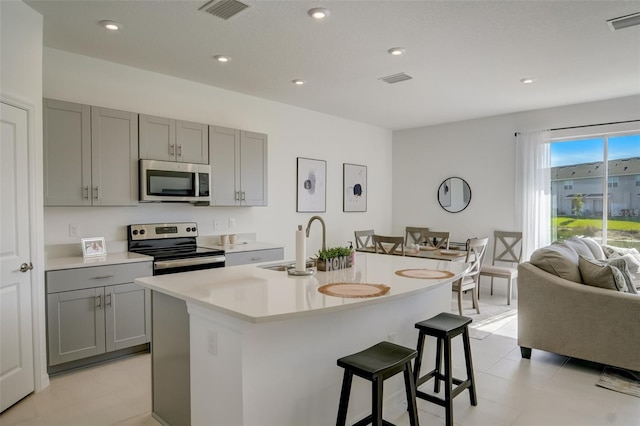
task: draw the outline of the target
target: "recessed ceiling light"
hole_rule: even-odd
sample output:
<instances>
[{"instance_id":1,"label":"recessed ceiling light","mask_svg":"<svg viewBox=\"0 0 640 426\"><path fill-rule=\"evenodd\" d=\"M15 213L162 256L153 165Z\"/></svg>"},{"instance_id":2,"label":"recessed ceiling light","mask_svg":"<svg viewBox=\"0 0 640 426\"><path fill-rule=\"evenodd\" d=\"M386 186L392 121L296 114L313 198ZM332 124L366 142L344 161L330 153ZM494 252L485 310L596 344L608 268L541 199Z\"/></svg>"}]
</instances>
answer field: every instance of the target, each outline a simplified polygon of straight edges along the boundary
<instances>
[{"instance_id":1,"label":"recessed ceiling light","mask_svg":"<svg viewBox=\"0 0 640 426\"><path fill-rule=\"evenodd\" d=\"M231 61L231 57L223 55L215 55L213 58L217 61L222 63L226 63L230 61Z\"/></svg>"},{"instance_id":2,"label":"recessed ceiling light","mask_svg":"<svg viewBox=\"0 0 640 426\"><path fill-rule=\"evenodd\" d=\"M109 20L102 20L104 21L100 21L100 24L107 29L112 31L116 31L123 28L123 25L117 22Z\"/></svg>"},{"instance_id":3,"label":"recessed ceiling light","mask_svg":"<svg viewBox=\"0 0 640 426\"><path fill-rule=\"evenodd\" d=\"M320 7L316 7L318 8L313 8L308 11L308 15L315 19L320 20L321 20L329 16L330 12L328 9Z\"/></svg>"},{"instance_id":4,"label":"recessed ceiling light","mask_svg":"<svg viewBox=\"0 0 640 426\"><path fill-rule=\"evenodd\" d=\"M305 84L305 81L300 79L296 79L292 80L292 83L296 85L300 86Z\"/></svg>"},{"instance_id":5,"label":"recessed ceiling light","mask_svg":"<svg viewBox=\"0 0 640 426\"><path fill-rule=\"evenodd\" d=\"M395 47L387 50L388 53L394 56L399 56L405 53L405 49L400 47Z\"/></svg>"},{"instance_id":6,"label":"recessed ceiling light","mask_svg":"<svg viewBox=\"0 0 640 426\"><path fill-rule=\"evenodd\" d=\"M526 84L530 84L534 82L534 79L532 78L522 78L520 81L521 83Z\"/></svg>"}]
</instances>

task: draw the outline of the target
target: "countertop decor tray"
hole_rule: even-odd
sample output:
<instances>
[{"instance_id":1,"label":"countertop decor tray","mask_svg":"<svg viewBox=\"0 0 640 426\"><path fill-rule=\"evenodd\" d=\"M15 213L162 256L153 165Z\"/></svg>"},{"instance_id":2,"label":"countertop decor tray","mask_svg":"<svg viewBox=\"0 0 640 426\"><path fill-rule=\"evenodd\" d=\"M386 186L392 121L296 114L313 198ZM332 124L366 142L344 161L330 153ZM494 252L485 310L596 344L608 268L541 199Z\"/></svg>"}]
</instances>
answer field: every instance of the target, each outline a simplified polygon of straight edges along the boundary
<instances>
[{"instance_id":1,"label":"countertop decor tray","mask_svg":"<svg viewBox=\"0 0 640 426\"><path fill-rule=\"evenodd\" d=\"M441 270L425 269L403 269L395 271L395 274L400 276L409 278L426 279L441 279L453 277L455 274L450 271Z\"/></svg>"},{"instance_id":2,"label":"countertop decor tray","mask_svg":"<svg viewBox=\"0 0 640 426\"><path fill-rule=\"evenodd\" d=\"M331 296L350 298L364 298L381 296L385 294L389 291L390 287L386 285L382 284L354 283L329 283L331 284L326 284L318 288L318 292Z\"/></svg>"}]
</instances>

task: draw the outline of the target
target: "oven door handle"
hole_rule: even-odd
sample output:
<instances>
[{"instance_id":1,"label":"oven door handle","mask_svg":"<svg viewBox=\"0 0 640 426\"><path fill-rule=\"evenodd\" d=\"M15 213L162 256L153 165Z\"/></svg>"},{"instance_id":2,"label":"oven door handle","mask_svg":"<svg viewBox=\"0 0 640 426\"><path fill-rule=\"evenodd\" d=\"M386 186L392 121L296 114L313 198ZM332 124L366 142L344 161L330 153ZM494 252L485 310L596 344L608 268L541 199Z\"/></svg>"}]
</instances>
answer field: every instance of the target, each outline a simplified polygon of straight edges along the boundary
<instances>
[{"instance_id":1,"label":"oven door handle","mask_svg":"<svg viewBox=\"0 0 640 426\"><path fill-rule=\"evenodd\" d=\"M155 269L165 269L172 268L185 267L206 264L225 263L225 256L212 256L210 257L201 257L185 259L180 259L154 262Z\"/></svg>"}]
</instances>

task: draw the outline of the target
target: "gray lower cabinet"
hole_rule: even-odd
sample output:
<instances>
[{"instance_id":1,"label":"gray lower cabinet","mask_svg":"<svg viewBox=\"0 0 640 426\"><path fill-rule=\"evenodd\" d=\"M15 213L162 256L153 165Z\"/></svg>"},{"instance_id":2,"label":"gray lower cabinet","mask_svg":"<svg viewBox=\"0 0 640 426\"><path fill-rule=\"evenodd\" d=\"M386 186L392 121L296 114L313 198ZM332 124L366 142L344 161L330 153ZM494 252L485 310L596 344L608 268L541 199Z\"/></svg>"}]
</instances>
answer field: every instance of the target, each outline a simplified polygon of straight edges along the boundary
<instances>
[{"instance_id":1,"label":"gray lower cabinet","mask_svg":"<svg viewBox=\"0 0 640 426\"><path fill-rule=\"evenodd\" d=\"M134 278L153 275L151 262L139 263L81 268L46 272L47 292L47 327L49 366L53 366L115 351L150 342L151 328L150 291L133 283Z\"/></svg>"},{"instance_id":2,"label":"gray lower cabinet","mask_svg":"<svg viewBox=\"0 0 640 426\"><path fill-rule=\"evenodd\" d=\"M284 248L275 248L273 249L269 249L227 253L225 255L225 266L232 266L264 262L282 260L284 259Z\"/></svg>"}]
</instances>

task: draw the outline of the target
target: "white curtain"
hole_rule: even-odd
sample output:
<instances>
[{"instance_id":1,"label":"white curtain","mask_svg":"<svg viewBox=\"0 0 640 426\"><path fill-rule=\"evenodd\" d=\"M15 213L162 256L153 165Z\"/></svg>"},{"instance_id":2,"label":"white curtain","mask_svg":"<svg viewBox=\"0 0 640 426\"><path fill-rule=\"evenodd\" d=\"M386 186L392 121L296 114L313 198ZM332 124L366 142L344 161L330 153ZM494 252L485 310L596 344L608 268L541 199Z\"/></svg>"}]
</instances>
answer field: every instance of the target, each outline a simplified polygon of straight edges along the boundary
<instances>
[{"instance_id":1,"label":"white curtain","mask_svg":"<svg viewBox=\"0 0 640 426\"><path fill-rule=\"evenodd\" d=\"M523 261L529 260L530 256L534 250L550 243L551 225L551 162L549 133L548 129L538 131L518 133L516 144L516 211L523 233Z\"/></svg>"}]
</instances>

